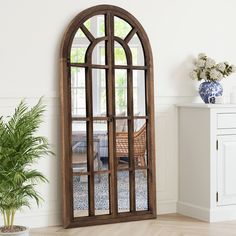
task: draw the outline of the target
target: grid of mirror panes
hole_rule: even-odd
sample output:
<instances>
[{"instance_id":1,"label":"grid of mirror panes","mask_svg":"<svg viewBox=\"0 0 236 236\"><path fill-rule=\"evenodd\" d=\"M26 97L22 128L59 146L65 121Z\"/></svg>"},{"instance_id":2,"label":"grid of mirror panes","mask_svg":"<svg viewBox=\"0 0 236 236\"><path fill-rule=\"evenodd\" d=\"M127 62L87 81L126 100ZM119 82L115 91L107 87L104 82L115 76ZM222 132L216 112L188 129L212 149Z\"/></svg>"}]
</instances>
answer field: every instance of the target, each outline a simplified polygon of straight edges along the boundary
<instances>
[{"instance_id":1,"label":"grid of mirror panes","mask_svg":"<svg viewBox=\"0 0 236 236\"><path fill-rule=\"evenodd\" d=\"M114 70L113 78L108 78L108 71L109 67L107 58L107 39L100 41L95 45L91 54L91 65L87 65L86 52L93 42L91 42L93 38L97 39L101 37L107 36L105 32L106 24L104 15L95 15L82 24L88 31L90 35L83 31L83 27L78 29L73 40L70 55L71 71L71 104L72 126L72 159L73 181L73 196L74 218L80 217L106 215L111 214L111 192L117 192L117 204L118 214L134 211L146 211L149 209L148 202L148 160L146 141L146 108L146 73L145 68L132 68L132 66L145 66L145 60L142 45L137 34L134 34L127 44L131 52L132 65L127 65L127 53L121 44L115 41L113 50L114 58L112 67ZM114 145L115 150L114 155L114 161L116 168L116 191L110 191L114 187L111 183L111 177L114 170L110 168L109 145L111 145L109 138L109 130L111 130L110 122L114 122ZM124 40L132 30L132 26L120 17L114 16L114 36ZM113 86L112 96L114 100L114 111L113 117L108 117L108 104L113 102L108 100L108 84L107 80L112 80ZM86 110L88 105L92 107L92 116L88 117ZM131 89L133 95L132 100L128 99L129 94L127 89ZM91 196L93 197L94 208L91 214ZM89 82L90 83L91 94L86 90ZM92 142L92 152L88 153L89 147ZM129 70L132 70L132 77L128 77ZM129 147L131 138L133 141L133 147ZM89 140L87 137L89 130L91 135ZM93 187L92 196L90 183L92 183ZM133 156L129 157L131 148ZM86 100L91 98L91 104ZM133 88L128 88L130 83ZM134 201L130 198L134 195ZM91 162L93 167L91 173ZM127 108L132 105L132 109ZM133 113L129 114L131 110Z\"/></svg>"}]
</instances>

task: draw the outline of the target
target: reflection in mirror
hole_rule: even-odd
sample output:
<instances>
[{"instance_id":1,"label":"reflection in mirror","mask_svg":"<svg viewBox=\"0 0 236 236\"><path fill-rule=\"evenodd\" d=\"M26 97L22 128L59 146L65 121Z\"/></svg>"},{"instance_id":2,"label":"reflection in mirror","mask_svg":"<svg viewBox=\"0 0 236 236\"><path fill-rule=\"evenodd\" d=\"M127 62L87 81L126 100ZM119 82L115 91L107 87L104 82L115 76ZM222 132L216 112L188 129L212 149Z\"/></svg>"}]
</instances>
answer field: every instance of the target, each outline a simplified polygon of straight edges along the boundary
<instances>
[{"instance_id":1,"label":"reflection in mirror","mask_svg":"<svg viewBox=\"0 0 236 236\"><path fill-rule=\"evenodd\" d=\"M114 54L115 60L115 65L127 65L127 61L125 52L123 48L119 43L115 42Z\"/></svg>"},{"instance_id":2,"label":"reflection in mirror","mask_svg":"<svg viewBox=\"0 0 236 236\"><path fill-rule=\"evenodd\" d=\"M132 28L129 23L128 23L122 19L118 17L114 17L114 35L123 39L126 37L131 30Z\"/></svg>"},{"instance_id":3,"label":"reflection in mirror","mask_svg":"<svg viewBox=\"0 0 236 236\"><path fill-rule=\"evenodd\" d=\"M72 117L85 117L86 115L86 101L85 82L85 68L71 67L71 107Z\"/></svg>"},{"instance_id":4,"label":"reflection in mirror","mask_svg":"<svg viewBox=\"0 0 236 236\"><path fill-rule=\"evenodd\" d=\"M145 62L144 61L144 57L143 48L140 40L138 36L137 35L136 33L132 38L128 44L131 50L132 54L132 61L133 65L142 66L144 66Z\"/></svg>"},{"instance_id":5,"label":"reflection in mirror","mask_svg":"<svg viewBox=\"0 0 236 236\"><path fill-rule=\"evenodd\" d=\"M93 124L93 136L94 156L94 170L96 171L107 170L109 169L108 165L109 165L108 146L108 126L107 121L104 121L100 120L98 121L94 121Z\"/></svg>"},{"instance_id":6,"label":"reflection in mirror","mask_svg":"<svg viewBox=\"0 0 236 236\"><path fill-rule=\"evenodd\" d=\"M118 169L122 169L130 167L129 166L129 155L128 136L128 124L127 119L117 119L116 122L116 153Z\"/></svg>"},{"instance_id":7,"label":"reflection in mirror","mask_svg":"<svg viewBox=\"0 0 236 236\"><path fill-rule=\"evenodd\" d=\"M136 204L136 209L137 211L148 210L148 191L147 174L147 170L135 170L135 186Z\"/></svg>"},{"instance_id":8,"label":"reflection in mirror","mask_svg":"<svg viewBox=\"0 0 236 236\"><path fill-rule=\"evenodd\" d=\"M102 41L98 43L93 50L92 55L92 64L103 65L105 65L105 41Z\"/></svg>"},{"instance_id":9,"label":"reflection in mirror","mask_svg":"<svg viewBox=\"0 0 236 236\"><path fill-rule=\"evenodd\" d=\"M90 31L91 31L91 22L89 18L87 21L85 21L83 25ZM82 30L80 28L78 31L78 37L86 37Z\"/></svg>"},{"instance_id":10,"label":"reflection in mirror","mask_svg":"<svg viewBox=\"0 0 236 236\"><path fill-rule=\"evenodd\" d=\"M107 115L107 111L106 104L107 106L106 93L106 73L105 69L92 69L92 73L93 99L93 116L96 117L104 117Z\"/></svg>"},{"instance_id":11,"label":"reflection in mirror","mask_svg":"<svg viewBox=\"0 0 236 236\"><path fill-rule=\"evenodd\" d=\"M141 70L133 70L133 100L134 116L146 116L146 102L145 95L146 97L145 88L145 71Z\"/></svg>"},{"instance_id":12,"label":"reflection in mirror","mask_svg":"<svg viewBox=\"0 0 236 236\"><path fill-rule=\"evenodd\" d=\"M85 61L85 57L86 51L90 43L90 42L86 36L84 34L80 28L79 29L75 35L75 36L72 43L70 54L70 62L73 63L84 63Z\"/></svg>"},{"instance_id":13,"label":"reflection in mirror","mask_svg":"<svg viewBox=\"0 0 236 236\"><path fill-rule=\"evenodd\" d=\"M73 176L73 210L74 218L78 217L87 216L89 215L88 209L89 205L88 200L88 176L86 175L82 175L84 176Z\"/></svg>"},{"instance_id":14,"label":"reflection in mirror","mask_svg":"<svg viewBox=\"0 0 236 236\"><path fill-rule=\"evenodd\" d=\"M140 167L144 168L147 167L147 153L146 146L147 148L146 141L146 120L144 119L134 119L134 153L135 163L135 167Z\"/></svg>"},{"instance_id":15,"label":"reflection in mirror","mask_svg":"<svg viewBox=\"0 0 236 236\"><path fill-rule=\"evenodd\" d=\"M72 165L73 173L87 172L87 148L86 129L86 121L73 121L72 124Z\"/></svg>"},{"instance_id":16,"label":"reflection in mirror","mask_svg":"<svg viewBox=\"0 0 236 236\"><path fill-rule=\"evenodd\" d=\"M94 37L95 38L101 37L105 36L105 30L104 15L96 15L92 17L87 20L84 24L87 28L92 34Z\"/></svg>"},{"instance_id":17,"label":"reflection in mirror","mask_svg":"<svg viewBox=\"0 0 236 236\"><path fill-rule=\"evenodd\" d=\"M129 175L129 171L118 171L117 174L117 186L118 204L118 212L120 213L125 212L129 212L130 210L130 194Z\"/></svg>"},{"instance_id":18,"label":"reflection in mirror","mask_svg":"<svg viewBox=\"0 0 236 236\"><path fill-rule=\"evenodd\" d=\"M108 214L110 213L109 208L109 174L95 174L94 179L94 184L95 184L94 188L95 194L94 193L95 201L95 215L101 215Z\"/></svg>"},{"instance_id":19,"label":"reflection in mirror","mask_svg":"<svg viewBox=\"0 0 236 236\"><path fill-rule=\"evenodd\" d=\"M127 70L120 69L116 69L115 72L115 100L116 116L127 116Z\"/></svg>"}]
</instances>

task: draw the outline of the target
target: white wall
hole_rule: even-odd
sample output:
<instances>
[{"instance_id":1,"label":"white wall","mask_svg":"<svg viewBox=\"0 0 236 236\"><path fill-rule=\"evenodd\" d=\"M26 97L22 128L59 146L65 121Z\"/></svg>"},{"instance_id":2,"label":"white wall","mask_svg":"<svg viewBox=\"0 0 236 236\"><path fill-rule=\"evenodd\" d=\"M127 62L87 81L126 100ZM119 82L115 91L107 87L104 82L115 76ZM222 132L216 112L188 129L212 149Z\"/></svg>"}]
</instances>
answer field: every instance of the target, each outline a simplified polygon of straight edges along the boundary
<instances>
[{"instance_id":1,"label":"white wall","mask_svg":"<svg viewBox=\"0 0 236 236\"><path fill-rule=\"evenodd\" d=\"M197 82L191 81L188 77L189 70L191 70L193 57L200 52L205 52L217 60L226 60L236 64L236 38L235 27L236 17L235 13L236 5L236 0L142 0L138 1L128 0L109 0L105 1L97 0L32 0L0 0L0 115L7 115L11 113L21 98L25 97L30 104L34 104L39 96L44 95L48 106L48 111L45 117L45 122L40 132L48 136L57 154L55 158L41 160L38 166L48 177L51 185L40 186L40 190L45 198L45 202L39 209L35 207L19 214L16 223L34 226L46 226L60 223L60 176L59 172L60 160L59 150L60 146L59 137L60 133L59 124L59 48L63 33L69 22L82 10L91 6L105 3L120 6L131 12L143 25L149 36L153 50L155 70L155 90L157 153L157 187L158 209L159 213L175 212L178 195L178 180L177 113L174 104L181 102L198 101L197 92ZM229 95L232 85L236 86L236 74L224 82L225 95Z\"/></svg>"}]
</instances>

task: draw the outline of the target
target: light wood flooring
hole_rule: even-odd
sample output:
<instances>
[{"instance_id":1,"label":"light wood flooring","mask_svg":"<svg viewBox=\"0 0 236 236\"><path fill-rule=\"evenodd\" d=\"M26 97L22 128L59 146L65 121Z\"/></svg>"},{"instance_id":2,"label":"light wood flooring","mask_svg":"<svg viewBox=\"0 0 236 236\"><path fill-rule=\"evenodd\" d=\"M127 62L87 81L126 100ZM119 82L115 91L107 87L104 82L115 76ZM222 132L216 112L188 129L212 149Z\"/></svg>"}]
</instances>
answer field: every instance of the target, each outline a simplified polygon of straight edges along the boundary
<instances>
[{"instance_id":1,"label":"light wood flooring","mask_svg":"<svg viewBox=\"0 0 236 236\"><path fill-rule=\"evenodd\" d=\"M223 222L219 223L208 223L200 221L187 217L176 214L160 215L156 220L150 220L131 222L88 227L77 228L73 229L66 229L66 230L61 227L53 227L34 229L31 230L30 236L236 236L236 221Z\"/></svg>"}]
</instances>

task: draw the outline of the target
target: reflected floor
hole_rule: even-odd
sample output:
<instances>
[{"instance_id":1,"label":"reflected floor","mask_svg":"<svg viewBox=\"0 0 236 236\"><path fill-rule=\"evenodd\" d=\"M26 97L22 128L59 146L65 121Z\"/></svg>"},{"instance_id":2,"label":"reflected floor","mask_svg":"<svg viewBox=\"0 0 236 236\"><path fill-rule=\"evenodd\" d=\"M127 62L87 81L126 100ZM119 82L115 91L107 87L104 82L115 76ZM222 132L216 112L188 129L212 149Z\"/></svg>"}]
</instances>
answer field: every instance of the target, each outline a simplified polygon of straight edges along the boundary
<instances>
[{"instance_id":1,"label":"reflected floor","mask_svg":"<svg viewBox=\"0 0 236 236\"><path fill-rule=\"evenodd\" d=\"M75 176L73 181L74 197L74 216L88 216L88 185L87 178L83 178L83 176ZM101 175L99 180L98 176L95 177L95 193L96 211L96 215L105 214L109 214L109 197L108 199L109 186L108 175ZM117 182L118 186L118 206L119 212L125 212L129 211L130 207L129 196L129 173L126 171L120 171L117 176L118 180ZM148 210L147 195L147 177L143 170L137 170L135 175L136 189L136 210Z\"/></svg>"}]
</instances>

